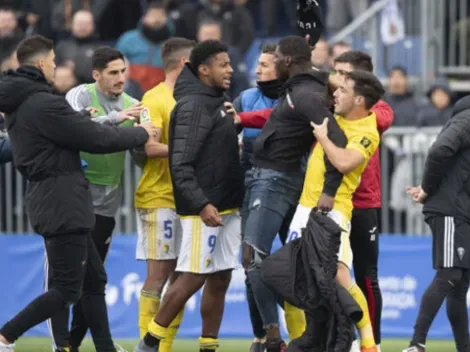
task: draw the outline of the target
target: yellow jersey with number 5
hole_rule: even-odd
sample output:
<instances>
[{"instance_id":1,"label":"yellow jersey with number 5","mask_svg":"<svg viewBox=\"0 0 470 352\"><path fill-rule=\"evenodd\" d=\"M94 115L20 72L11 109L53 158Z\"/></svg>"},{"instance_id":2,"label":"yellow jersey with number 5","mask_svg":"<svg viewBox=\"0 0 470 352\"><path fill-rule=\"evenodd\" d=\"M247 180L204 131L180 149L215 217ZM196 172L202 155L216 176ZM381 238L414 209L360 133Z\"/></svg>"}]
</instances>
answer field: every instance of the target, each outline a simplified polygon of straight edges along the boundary
<instances>
[{"instance_id":1,"label":"yellow jersey with number 5","mask_svg":"<svg viewBox=\"0 0 470 352\"><path fill-rule=\"evenodd\" d=\"M347 138L348 142L346 149L353 149L363 154L364 160L361 165L349 173L344 175L342 182L336 194L333 208L341 213L350 220L352 216L353 205L352 200L353 195L360 183L361 176L369 161L378 147L380 142L380 136L377 127L376 117L374 113L370 113L367 117L357 120L347 120L340 116L336 115L335 116L339 126L344 132ZM324 158L324 150L318 141L312 153L309 158L302 194L299 203L304 206L312 208L316 207L322 192L324 183L324 176L326 169Z\"/></svg>"},{"instance_id":2,"label":"yellow jersey with number 5","mask_svg":"<svg viewBox=\"0 0 470 352\"><path fill-rule=\"evenodd\" d=\"M174 209L175 207L171 177L168 158L148 158L144 167L142 176L136 191L135 200L135 207L145 209L167 208ZM158 128L162 129L161 143L168 144L168 132L171 112L176 104L172 91L163 81L145 94L142 100L143 106L149 108L150 117L150 121Z\"/></svg>"}]
</instances>

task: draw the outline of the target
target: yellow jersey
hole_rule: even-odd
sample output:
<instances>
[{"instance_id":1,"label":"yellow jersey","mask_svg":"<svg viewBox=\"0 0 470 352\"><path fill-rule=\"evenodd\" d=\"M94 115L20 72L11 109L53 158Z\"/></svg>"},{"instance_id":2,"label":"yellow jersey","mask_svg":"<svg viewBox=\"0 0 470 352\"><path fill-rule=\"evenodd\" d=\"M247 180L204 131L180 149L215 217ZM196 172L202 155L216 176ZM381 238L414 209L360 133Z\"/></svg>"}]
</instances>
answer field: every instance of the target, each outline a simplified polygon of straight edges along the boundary
<instances>
[{"instance_id":1,"label":"yellow jersey","mask_svg":"<svg viewBox=\"0 0 470 352\"><path fill-rule=\"evenodd\" d=\"M353 206L352 200L354 192L359 185L361 180L361 176L368 162L378 147L380 142L380 136L377 128L376 115L372 113L366 117L358 120L347 120L340 116L334 115L339 126L344 132L347 138L348 142L346 149L353 149L359 151L364 157L363 163L349 173L344 175L342 182L337 191L333 208L341 213L350 220L352 216ZM319 199L323 190L324 180L324 176L326 169L324 161L324 150L318 142L309 158L303 189L299 203L307 207L312 208L316 207Z\"/></svg>"},{"instance_id":2,"label":"yellow jersey","mask_svg":"<svg viewBox=\"0 0 470 352\"><path fill-rule=\"evenodd\" d=\"M135 207L144 209L165 208L175 209L173 190L168 158L148 158L144 167L142 176L136 191L135 200ZM156 127L162 129L161 143L168 144L169 136L169 125L171 112L176 104L172 90L163 82L147 92L146 92L142 100L143 107L148 107L150 114L150 120Z\"/></svg>"}]
</instances>

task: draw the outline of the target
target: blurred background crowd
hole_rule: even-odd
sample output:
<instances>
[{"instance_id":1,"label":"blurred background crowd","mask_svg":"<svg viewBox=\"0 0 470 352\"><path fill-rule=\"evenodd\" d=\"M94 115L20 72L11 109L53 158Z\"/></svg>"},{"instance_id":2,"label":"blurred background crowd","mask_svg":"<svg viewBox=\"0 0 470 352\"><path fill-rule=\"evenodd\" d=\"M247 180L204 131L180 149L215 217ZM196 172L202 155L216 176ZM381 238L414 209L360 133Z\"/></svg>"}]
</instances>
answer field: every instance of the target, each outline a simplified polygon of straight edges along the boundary
<instances>
[{"instance_id":1,"label":"blurred background crowd","mask_svg":"<svg viewBox=\"0 0 470 352\"><path fill-rule=\"evenodd\" d=\"M382 144L383 185L384 203L382 214L382 231L393 233L426 233L426 229L418 216L420 209L405 197L405 186L419 181L426 150L441 127L450 117L454 100L470 90L470 6L467 0L318 0L323 9L325 21L324 35L312 50L312 65L324 70L331 70L333 59L345 51L353 49L364 50L372 56L376 73L387 86L385 99L396 113L392 127ZM138 99L148 90L164 79L160 54L160 45L171 36L180 36L196 40L217 39L228 43L234 72L230 94L233 100L242 91L256 84L254 72L261 45L266 42L274 42L281 36L293 33L296 25L296 1L289 0L0 0L0 71L17 68L15 47L27 35L38 34L54 39L56 47L56 88L64 95L76 85L92 81L91 57L94 49L104 45L112 46L123 52L128 62L128 77L125 92ZM23 208L24 181L15 173L11 164L0 168L0 183L4 191L0 194L0 232L29 232ZM135 228L132 203L134 186L140 171L129 163L124 178L125 196L118 223L118 231L133 232Z\"/></svg>"}]
</instances>

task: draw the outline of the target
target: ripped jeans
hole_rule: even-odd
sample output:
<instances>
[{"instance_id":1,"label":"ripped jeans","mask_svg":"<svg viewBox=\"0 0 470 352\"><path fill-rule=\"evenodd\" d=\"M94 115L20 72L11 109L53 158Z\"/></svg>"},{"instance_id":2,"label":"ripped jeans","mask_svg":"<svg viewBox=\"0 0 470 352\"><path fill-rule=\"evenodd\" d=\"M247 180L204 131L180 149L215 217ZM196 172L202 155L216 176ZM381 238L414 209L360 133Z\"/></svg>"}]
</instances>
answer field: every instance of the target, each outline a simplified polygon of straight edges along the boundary
<instances>
[{"instance_id":1,"label":"ripped jeans","mask_svg":"<svg viewBox=\"0 0 470 352\"><path fill-rule=\"evenodd\" d=\"M245 196L242 211L242 232L244 236L244 242L251 248L252 258L250 265L246 270L253 292L254 298L262 319L264 327L279 326L279 320L276 295L261 281L260 263L270 254L274 240L293 207L296 207L303 187L304 175L301 171L295 172L281 172L255 167L245 173Z\"/></svg>"}]
</instances>

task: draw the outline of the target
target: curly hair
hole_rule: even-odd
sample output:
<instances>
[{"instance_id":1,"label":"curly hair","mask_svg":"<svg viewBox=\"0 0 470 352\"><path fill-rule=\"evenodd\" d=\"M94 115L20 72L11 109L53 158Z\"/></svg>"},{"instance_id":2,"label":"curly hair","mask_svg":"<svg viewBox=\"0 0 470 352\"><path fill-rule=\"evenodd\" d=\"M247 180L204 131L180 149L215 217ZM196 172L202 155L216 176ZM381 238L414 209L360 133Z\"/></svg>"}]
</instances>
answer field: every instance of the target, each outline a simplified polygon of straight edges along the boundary
<instances>
[{"instance_id":1,"label":"curly hair","mask_svg":"<svg viewBox=\"0 0 470 352\"><path fill-rule=\"evenodd\" d=\"M206 64L219 53L228 53L228 47L224 44L219 41L215 40L209 40L198 43L191 52L190 59L190 65L192 70L197 73L200 65L204 65Z\"/></svg>"}]
</instances>

